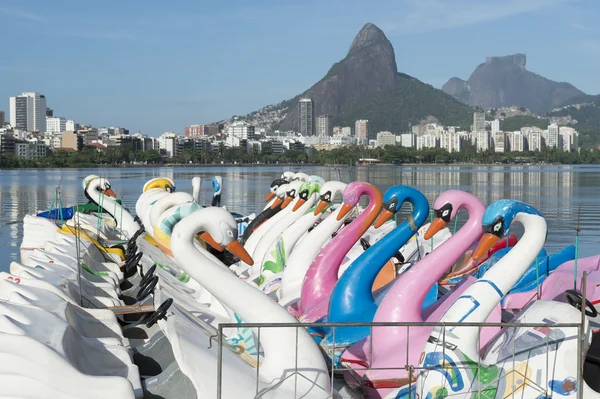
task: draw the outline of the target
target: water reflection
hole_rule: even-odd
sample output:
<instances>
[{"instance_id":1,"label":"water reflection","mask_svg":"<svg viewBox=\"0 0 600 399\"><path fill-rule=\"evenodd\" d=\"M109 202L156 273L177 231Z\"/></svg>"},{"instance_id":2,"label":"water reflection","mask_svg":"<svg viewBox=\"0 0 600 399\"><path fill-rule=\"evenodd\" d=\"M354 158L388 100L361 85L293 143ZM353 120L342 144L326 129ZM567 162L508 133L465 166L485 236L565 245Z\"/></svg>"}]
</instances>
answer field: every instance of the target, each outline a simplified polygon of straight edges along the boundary
<instances>
[{"instance_id":1,"label":"water reflection","mask_svg":"<svg viewBox=\"0 0 600 399\"><path fill-rule=\"evenodd\" d=\"M578 224L578 212L581 208L581 251L582 257L595 254L600 235L596 227L600 221L600 208L598 204L600 181L600 168L589 166L537 166L531 165L499 166L441 166L409 165L400 167L394 166L360 167L353 168L313 167L301 168L305 173L321 175L325 180L361 180L376 184L383 192L392 186L402 184L412 186L422 191L432 204L440 193L449 189L459 189L471 192L487 204L502 198L513 198L530 204L541 210L549 224L548 249L556 250L574 242L575 229ZM244 213L256 212L261 209L270 183L289 167L244 167L130 168L92 169L0 170L0 253L10 255L0 266L0 270L8 267L8 260L16 260L16 250L22 239L22 223L6 223L21 220L25 214L47 209L54 200L56 186L60 184L64 205L86 202L80 182L91 173L108 177L114 189L127 207L132 210L144 183L151 178L165 176L174 180L178 190L191 192L191 180L195 175L202 178L201 199L204 204L209 204L212 197L211 179L215 175L221 175L224 181L222 203L232 210ZM467 219L462 214L458 226ZM364 206L367 201L364 197L361 202Z\"/></svg>"}]
</instances>

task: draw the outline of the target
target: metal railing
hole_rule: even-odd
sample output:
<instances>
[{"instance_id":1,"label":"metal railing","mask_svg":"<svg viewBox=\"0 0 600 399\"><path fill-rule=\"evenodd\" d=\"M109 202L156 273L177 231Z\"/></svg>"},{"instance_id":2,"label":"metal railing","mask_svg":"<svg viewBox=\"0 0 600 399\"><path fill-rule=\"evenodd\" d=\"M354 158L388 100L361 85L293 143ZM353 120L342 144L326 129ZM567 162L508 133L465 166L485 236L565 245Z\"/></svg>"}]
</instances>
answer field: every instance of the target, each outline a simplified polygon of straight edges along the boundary
<instances>
[{"instance_id":1,"label":"metal railing","mask_svg":"<svg viewBox=\"0 0 600 399\"><path fill-rule=\"evenodd\" d=\"M346 380L355 379L354 388L359 390L354 397L359 397L370 388L374 388L373 382L361 377L350 368L337 363L336 358L336 348L344 350L345 346L335 346L335 330L346 327L368 327L371 337L367 359L360 368L361 372L380 370L395 370L409 374L408 383L403 388L408 387L409 398L415 398L414 387L417 375L428 370L447 369L447 364L434 367L411 364L409 353L422 352L424 348L411 348L410 328L429 327L437 330L424 333L429 335L428 342L438 345L445 356L446 348L452 348L453 344L446 341L446 332L455 328L478 328L477 349L481 348L480 338L482 330L487 327L501 328L504 334L512 338L512 352L510 356L502 358L497 364L499 372L494 381L481 383L482 369L493 365L482 365L479 359L475 359L477 371L472 394L485 392L485 386L502 385L504 379L509 393L507 397L520 398L527 387L539 391L539 396L552 397L551 389L558 347L575 339L577 348L577 368L575 389L578 398L583 398L583 368L585 360L586 318L583 310L581 321L574 323L551 324L553 323L479 323L461 322L455 323L429 322L327 323L224 323L218 325L216 340L218 345L217 374L217 398L222 398L223 393L222 386L224 375L223 355L225 350L235 350L223 343L228 329L252 328L257 349L256 360L256 386L255 397L259 397L278 385L261 387L260 376L261 346L260 342L261 330L268 328L296 328L296 369L291 373L302 377L302 370L298 368L298 335L308 333L301 330L311 328L325 329L333 338L334 345L327 347L327 354L322 351L328 362L330 387L326 397L334 397L334 383L340 374L345 374ZM404 364L390 368L373 367L374 328L406 327L406 357ZM539 356L540 351L545 351L545 380L541 379L540 372L533 377L519 370L515 367L525 359L527 369L531 355ZM524 348L516 347L515 339L528 334L516 335L518 328L535 329L546 338ZM456 371L470 369L474 373L474 363L457 362L453 367ZM497 340L500 335L494 335L486 347L486 353ZM585 283L583 283L582 301L581 306L585 310ZM550 336L556 330L563 331L563 336L557 334ZM517 380L521 388L508 387L514 385ZM570 329L576 329L577 333L566 333ZM510 372L505 371L510 368Z\"/></svg>"}]
</instances>

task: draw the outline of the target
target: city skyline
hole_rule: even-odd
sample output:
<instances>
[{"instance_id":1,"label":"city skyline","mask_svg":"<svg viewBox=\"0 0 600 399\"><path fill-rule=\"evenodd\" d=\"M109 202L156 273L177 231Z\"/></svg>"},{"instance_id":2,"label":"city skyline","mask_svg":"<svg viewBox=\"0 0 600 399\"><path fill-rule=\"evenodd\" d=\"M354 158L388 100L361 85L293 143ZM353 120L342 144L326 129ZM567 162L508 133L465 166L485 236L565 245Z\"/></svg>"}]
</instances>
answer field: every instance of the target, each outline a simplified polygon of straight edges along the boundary
<instances>
[{"instance_id":1,"label":"city skyline","mask_svg":"<svg viewBox=\"0 0 600 399\"><path fill-rule=\"evenodd\" d=\"M598 31L592 17L600 6L588 1L551 0L509 1L501 6L469 0L447 2L425 1L384 1L376 7L362 3L330 2L323 4L310 1L300 6L263 1L250 7L239 1L227 7L218 4L202 5L187 1L165 9L161 3L132 1L124 5L77 4L67 1L52 2L32 1L22 4L14 2L0 2L0 27L7 37L18 27L27 26L18 40L8 41L5 54L21 54L18 60L7 56L0 64L6 83L0 89L0 95L6 99L25 91L38 91L53 99L51 105L57 115L98 126L124 126L156 137L165 131L181 130L185 126L210 123L291 98L313 84L346 52L351 39L365 22L373 22L382 28L394 46L399 70L439 88L451 76L466 77L485 56L522 52L528 54L530 70L558 81L566 81L591 94L600 93L600 84L593 73L600 65ZM57 17L87 22L92 28L82 29L66 25L57 27L51 23ZM33 45L41 36L46 38L48 46L36 47L36 52L22 52L23 48ZM244 65L226 62L233 55L247 59ZM444 63L431 62L431 53L444 58ZM302 22L314 24L315 28L307 32ZM225 17L235 23L225 27L221 22ZM270 23L265 26L261 17L264 13ZM553 30L546 29L547 21L553 21ZM474 29L480 30L483 34L471 35ZM8 102L0 108L8 113ZM560 48L561 57L556 57L556 48ZM293 17L298 24L286 23ZM319 56L305 58L304 53ZM207 56L215 62L206 62Z\"/></svg>"}]
</instances>

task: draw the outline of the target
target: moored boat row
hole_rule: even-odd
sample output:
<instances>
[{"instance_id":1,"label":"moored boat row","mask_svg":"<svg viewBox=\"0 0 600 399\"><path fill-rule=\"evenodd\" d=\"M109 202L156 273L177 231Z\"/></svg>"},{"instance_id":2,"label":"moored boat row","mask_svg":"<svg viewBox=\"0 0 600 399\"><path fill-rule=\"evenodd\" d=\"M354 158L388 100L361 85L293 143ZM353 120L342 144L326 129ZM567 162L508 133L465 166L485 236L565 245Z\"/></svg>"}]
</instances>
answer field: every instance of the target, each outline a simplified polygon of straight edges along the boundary
<instances>
[{"instance_id":1,"label":"moored boat row","mask_svg":"<svg viewBox=\"0 0 600 399\"><path fill-rule=\"evenodd\" d=\"M600 396L578 373L577 329L560 326L581 323L582 284L585 272L587 306L584 320L585 352L597 327L595 303L600 301L600 256L577 260L574 246L550 255L543 249L548 225L536 208L515 200L500 200L486 207L475 195L456 190L445 191L435 200L431 211L428 199L413 187L395 186L383 193L369 182L324 181L320 176L286 172L265 189L266 206L247 216L220 207L223 179L213 179L214 194L209 206L200 204L198 179L193 180L193 193L178 192L172 179L154 178L142 187L133 213L124 207L105 178L89 175L82 184L90 203L25 217L20 262L12 262L9 273L0 273L1 354L14 363L13 372L0 372L3 379L17 378L28 383L21 397L110 397L156 397L173 398L316 397L423 398L462 397L508 397L573 396L582 389L586 398ZM252 328L246 324L291 324L311 323L309 327ZM223 342L214 342L220 323L236 324L236 328L224 330ZM450 227L464 210L469 219L452 233ZM521 223L525 231L519 239L509 233L512 224ZM0 396L14 396L13 387L0 387ZM331 369L343 370L344 379L331 379ZM500 327L500 323L519 323L522 327ZM544 323L545 328L528 327L526 323ZM480 323L480 330L459 323ZM329 323L352 323L335 329ZM397 323L385 327L368 323ZM433 322L457 326L448 329ZM425 323L407 328L405 323Z\"/></svg>"}]
</instances>

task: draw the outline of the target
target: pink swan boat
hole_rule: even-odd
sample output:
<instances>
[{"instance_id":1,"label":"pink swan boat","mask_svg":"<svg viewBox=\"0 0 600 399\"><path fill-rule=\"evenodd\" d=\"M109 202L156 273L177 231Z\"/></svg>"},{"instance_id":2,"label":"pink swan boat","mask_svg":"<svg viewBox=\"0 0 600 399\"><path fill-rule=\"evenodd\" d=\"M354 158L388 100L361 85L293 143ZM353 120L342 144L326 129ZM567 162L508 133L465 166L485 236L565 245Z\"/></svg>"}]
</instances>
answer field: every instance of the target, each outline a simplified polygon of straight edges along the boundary
<instances>
[{"instance_id":1,"label":"pink swan boat","mask_svg":"<svg viewBox=\"0 0 600 399\"><path fill-rule=\"evenodd\" d=\"M502 303L502 309L512 311L522 309L531 302L537 300L545 300L564 301L564 291L572 289L580 290L584 272L588 273L586 287L586 295L594 305L600 303L600 289L598 286L600 283L600 255L595 255L590 257L577 260L577 268L575 268L575 261L573 260L563 263L542 282L537 289L522 292L510 293L503 298ZM490 238L490 240L482 244L482 251L497 240ZM576 285L573 283L577 281Z\"/></svg>"},{"instance_id":2,"label":"pink swan boat","mask_svg":"<svg viewBox=\"0 0 600 399\"><path fill-rule=\"evenodd\" d=\"M381 303L374 317L374 322L431 322L438 321L444 313L469 285L477 280L471 276L466 277L449 292L435 303L421 312L422 305L429 290L447 271L483 234L481 223L486 206L476 197L460 190L450 190L441 194L436 200L434 206L435 218L424 238L429 239L449 222L454 219L461 207L468 212L469 218L463 227L449 239L399 277ZM346 381L351 385L357 385L354 375L362 377L367 399L383 397L392 391L409 383L409 376L405 366L418 364L421 353L433 328L429 327L411 327L407 332L407 327L374 327L371 336L352 346L342 354L341 361L344 365L353 368L354 372L345 374ZM486 328L482 330L482 345L490 340L497 329ZM499 322L501 314L499 306L488 320ZM380 370L365 370L365 368L376 368ZM407 354L407 339L409 346Z\"/></svg>"},{"instance_id":3,"label":"pink swan boat","mask_svg":"<svg viewBox=\"0 0 600 399\"><path fill-rule=\"evenodd\" d=\"M382 209L382 193L374 186L365 182L351 182L343 192L343 202L342 209L336 218L341 219L357 205L361 196L366 194L369 198L369 203L365 210L353 221L339 232L319 253L309 268L303 282L300 300L296 303L297 307L289 307L288 310L302 322L314 322L324 318L327 314L330 296L338 279L338 272L344 257L352 247L369 228L373 223Z\"/></svg>"}]
</instances>

